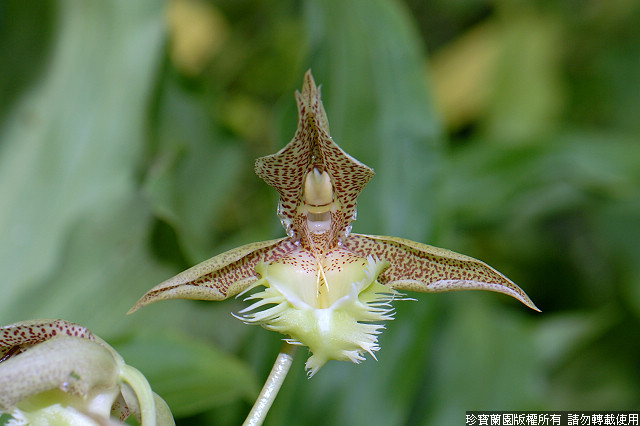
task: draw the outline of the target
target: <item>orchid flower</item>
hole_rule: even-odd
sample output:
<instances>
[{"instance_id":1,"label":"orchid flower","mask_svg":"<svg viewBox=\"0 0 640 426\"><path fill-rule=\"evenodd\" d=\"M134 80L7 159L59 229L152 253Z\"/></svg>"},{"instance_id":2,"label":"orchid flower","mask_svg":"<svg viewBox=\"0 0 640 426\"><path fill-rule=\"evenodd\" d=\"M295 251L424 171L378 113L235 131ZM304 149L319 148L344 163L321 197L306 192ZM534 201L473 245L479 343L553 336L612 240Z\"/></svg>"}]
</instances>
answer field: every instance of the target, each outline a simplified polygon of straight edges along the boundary
<instances>
[{"instance_id":1,"label":"orchid flower","mask_svg":"<svg viewBox=\"0 0 640 426\"><path fill-rule=\"evenodd\" d=\"M146 379L138 370L126 364L120 355L110 346L83 326L62 320L33 320L0 327L0 414L4 413L12 417L6 425L120 425L130 414L134 415L142 426L175 425L167 404L157 395L152 392Z\"/></svg>"},{"instance_id":2,"label":"orchid flower","mask_svg":"<svg viewBox=\"0 0 640 426\"><path fill-rule=\"evenodd\" d=\"M343 360L360 363L368 352L372 357L379 348L377 337L384 327L381 322L393 319L392 301L405 298L401 291L436 292L463 290L487 290L510 295L534 310L538 310L523 290L499 272L479 260L447 250L395 237L351 233L351 223L356 219L356 199L374 174L372 169L344 152L331 138L327 116L321 100L321 94L311 74L306 72L301 92L296 92L299 121L294 138L279 152L256 160L255 173L280 194L278 213L287 237L245 245L209 259L154 287L137 302L130 312L160 300L182 298L220 301L236 295L246 295L251 304L235 316L246 323L259 325L284 334L288 345L307 346L312 354L305 365L311 377L329 360ZM285 361L292 356L291 348L285 346L281 355Z\"/></svg>"}]
</instances>

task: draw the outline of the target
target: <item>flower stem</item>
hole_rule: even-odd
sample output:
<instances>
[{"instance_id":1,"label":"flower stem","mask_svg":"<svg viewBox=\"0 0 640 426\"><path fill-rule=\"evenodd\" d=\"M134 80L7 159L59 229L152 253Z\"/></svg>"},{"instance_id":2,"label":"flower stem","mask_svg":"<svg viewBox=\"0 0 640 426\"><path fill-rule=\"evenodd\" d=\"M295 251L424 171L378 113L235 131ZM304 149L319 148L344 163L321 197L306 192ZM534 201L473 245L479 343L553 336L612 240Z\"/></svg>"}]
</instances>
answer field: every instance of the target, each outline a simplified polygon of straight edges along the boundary
<instances>
[{"instance_id":1,"label":"flower stem","mask_svg":"<svg viewBox=\"0 0 640 426\"><path fill-rule=\"evenodd\" d=\"M297 346L285 342L259 395L251 411L242 426L257 426L262 425L270 408L273 403L293 361Z\"/></svg>"}]
</instances>

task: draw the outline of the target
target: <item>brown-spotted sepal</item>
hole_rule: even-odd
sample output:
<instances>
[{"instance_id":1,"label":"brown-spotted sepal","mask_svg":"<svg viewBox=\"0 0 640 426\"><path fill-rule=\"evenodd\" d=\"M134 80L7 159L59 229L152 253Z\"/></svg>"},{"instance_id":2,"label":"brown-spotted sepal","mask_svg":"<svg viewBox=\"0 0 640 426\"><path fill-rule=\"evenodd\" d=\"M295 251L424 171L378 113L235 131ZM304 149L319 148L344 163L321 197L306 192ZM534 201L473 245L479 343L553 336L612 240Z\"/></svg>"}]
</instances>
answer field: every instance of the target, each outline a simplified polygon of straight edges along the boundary
<instances>
[{"instance_id":1,"label":"brown-spotted sepal","mask_svg":"<svg viewBox=\"0 0 640 426\"><path fill-rule=\"evenodd\" d=\"M540 311L523 290L502 274L483 262L455 252L395 237L369 235L351 234L342 247L360 256L367 255L375 255L390 262L390 267L380 275L379 281L393 289L431 293L464 290L486 290L506 294L515 298L532 309Z\"/></svg>"},{"instance_id":2,"label":"brown-spotted sepal","mask_svg":"<svg viewBox=\"0 0 640 426\"><path fill-rule=\"evenodd\" d=\"M244 290L258 279L255 268L258 263L274 261L286 255L298 246L288 238L273 240L248 244L228 251L205 261L155 286L139 299L128 313L132 313L144 306L161 300L174 299L222 300L236 295Z\"/></svg>"},{"instance_id":3,"label":"brown-spotted sepal","mask_svg":"<svg viewBox=\"0 0 640 426\"><path fill-rule=\"evenodd\" d=\"M330 135L328 122L321 98L320 90L316 85L310 71L306 72L301 93L296 91L296 97L299 117L298 126L294 138L283 148L274 154L257 159L255 163L255 173L280 193L278 213L289 236L301 238L303 230L296 226L296 218L299 214L299 207L303 202L303 188L307 174L316 169L320 172L326 172L330 178L334 193L339 204L339 208L344 218L340 231L344 234L348 233L349 225L355 218L357 197L374 174L373 170L346 153L334 142Z\"/></svg>"}]
</instances>

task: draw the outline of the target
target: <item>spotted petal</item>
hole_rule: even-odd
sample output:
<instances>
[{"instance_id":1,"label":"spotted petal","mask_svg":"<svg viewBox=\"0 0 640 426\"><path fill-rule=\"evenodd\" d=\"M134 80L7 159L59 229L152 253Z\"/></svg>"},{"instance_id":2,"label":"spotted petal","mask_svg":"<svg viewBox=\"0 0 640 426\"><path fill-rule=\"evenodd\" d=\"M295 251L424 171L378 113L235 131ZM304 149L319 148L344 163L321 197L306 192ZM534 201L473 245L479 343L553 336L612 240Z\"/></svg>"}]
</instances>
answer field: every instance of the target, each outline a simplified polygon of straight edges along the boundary
<instances>
[{"instance_id":1,"label":"spotted petal","mask_svg":"<svg viewBox=\"0 0 640 426\"><path fill-rule=\"evenodd\" d=\"M296 248L296 244L287 238L266 241L248 244L226 252L205 261L157 285L144 295L131 309L128 313L132 313L144 306L162 300L173 299L222 300L234 296L247 288L258 279L255 268L258 263L274 261L288 254Z\"/></svg>"},{"instance_id":2,"label":"spotted petal","mask_svg":"<svg viewBox=\"0 0 640 426\"><path fill-rule=\"evenodd\" d=\"M296 92L296 97L299 116L298 128L293 139L282 149L276 153L256 160L255 173L280 193L279 215L289 235L292 235L291 226L301 202L304 178L313 168L319 166L329 174L333 188L333 192L341 204L341 209L346 220L345 227L355 218L357 197L374 174L373 170L346 153L330 137L327 117L322 103L320 90L316 85L310 71L306 72L304 79L302 92Z\"/></svg>"},{"instance_id":3,"label":"spotted petal","mask_svg":"<svg viewBox=\"0 0 640 426\"><path fill-rule=\"evenodd\" d=\"M373 255L391 262L391 266L379 276L379 282L397 290L435 293L440 292L464 290L487 290L506 294L515 298L532 309L540 311L522 289L495 269L476 259L447 250L395 237L353 234L343 244L343 248L359 256Z\"/></svg>"},{"instance_id":4,"label":"spotted petal","mask_svg":"<svg viewBox=\"0 0 640 426\"><path fill-rule=\"evenodd\" d=\"M63 336L78 337L90 340L95 340L96 338L87 328L81 325L58 319L40 319L38 320L31 320L0 327L0 362L4 361L28 348L58 336Z\"/></svg>"}]
</instances>

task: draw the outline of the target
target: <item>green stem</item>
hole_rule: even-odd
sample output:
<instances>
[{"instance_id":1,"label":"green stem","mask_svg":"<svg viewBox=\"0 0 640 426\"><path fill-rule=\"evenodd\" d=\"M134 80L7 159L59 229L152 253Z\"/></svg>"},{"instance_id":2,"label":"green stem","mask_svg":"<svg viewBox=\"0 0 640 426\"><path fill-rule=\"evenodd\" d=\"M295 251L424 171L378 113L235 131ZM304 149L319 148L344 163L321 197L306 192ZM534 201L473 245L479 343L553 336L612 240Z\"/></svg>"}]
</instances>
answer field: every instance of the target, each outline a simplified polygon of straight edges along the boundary
<instances>
[{"instance_id":1,"label":"green stem","mask_svg":"<svg viewBox=\"0 0 640 426\"><path fill-rule=\"evenodd\" d=\"M251 411L242 426L257 426L262 425L270 408L273 403L293 361L297 346L285 342L259 395Z\"/></svg>"}]
</instances>

